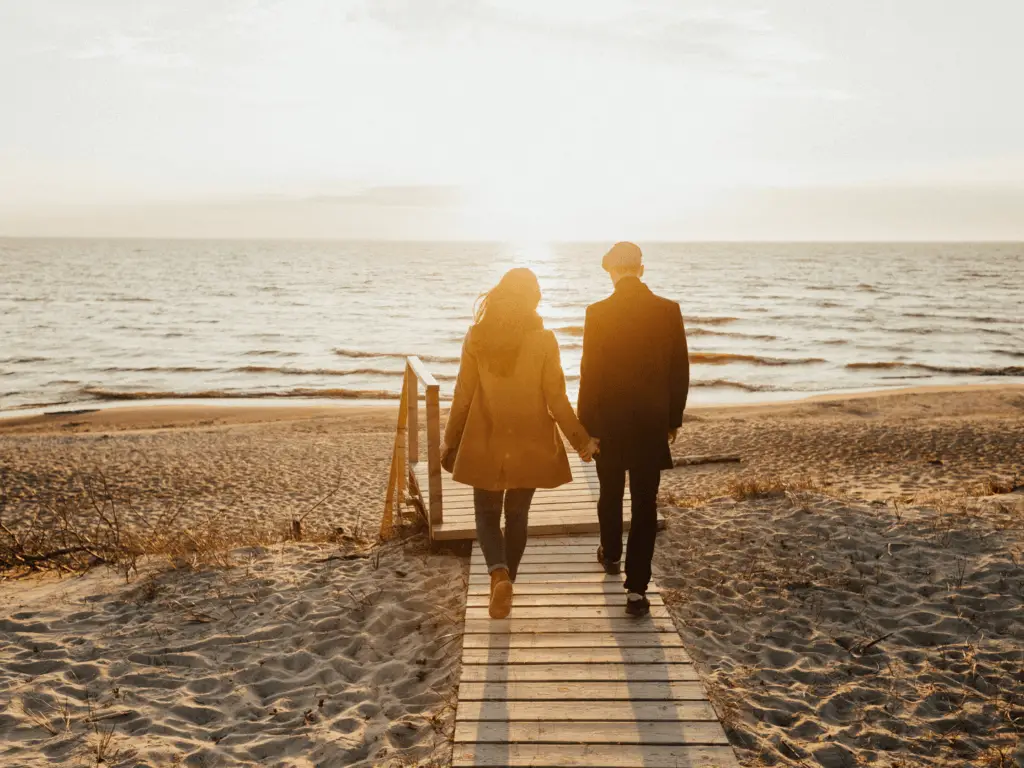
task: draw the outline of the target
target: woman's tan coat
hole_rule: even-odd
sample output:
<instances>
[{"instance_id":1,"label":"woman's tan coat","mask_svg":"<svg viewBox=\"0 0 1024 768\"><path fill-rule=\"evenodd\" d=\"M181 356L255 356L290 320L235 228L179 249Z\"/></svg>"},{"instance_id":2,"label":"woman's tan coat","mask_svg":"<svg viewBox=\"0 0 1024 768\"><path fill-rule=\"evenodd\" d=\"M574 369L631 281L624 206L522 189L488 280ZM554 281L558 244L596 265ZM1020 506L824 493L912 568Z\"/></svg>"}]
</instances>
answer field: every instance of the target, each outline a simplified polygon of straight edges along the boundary
<instances>
[{"instance_id":1,"label":"woman's tan coat","mask_svg":"<svg viewBox=\"0 0 1024 768\"><path fill-rule=\"evenodd\" d=\"M551 331L540 329L526 333L512 376L501 377L487 369L474 353L472 327L465 339L455 393L445 431L445 450L457 445L458 449L453 475L455 481L486 490L502 490L524 488L552 488L571 482L571 470L556 423L577 452L589 444L589 436L577 418L568 400L557 340Z\"/></svg>"}]
</instances>

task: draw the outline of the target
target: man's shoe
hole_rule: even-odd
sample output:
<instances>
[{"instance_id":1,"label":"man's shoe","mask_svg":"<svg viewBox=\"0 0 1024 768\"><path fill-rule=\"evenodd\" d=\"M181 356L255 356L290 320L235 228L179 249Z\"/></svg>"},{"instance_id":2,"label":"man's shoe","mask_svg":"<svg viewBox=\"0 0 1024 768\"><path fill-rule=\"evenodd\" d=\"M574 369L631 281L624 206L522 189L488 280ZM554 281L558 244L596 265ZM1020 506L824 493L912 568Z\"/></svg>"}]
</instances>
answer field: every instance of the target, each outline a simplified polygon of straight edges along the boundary
<instances>
[{"instance_id":1,"label":"man's shoe","mask_svg":"<svg viewBox=\"0 0 1024 768\"><path fill-rule=\"evenodd\" d=\"M490 573L491 586L490 591L489 614L492 619L502 619L507 618L511 610L513 597L513 587L509 577L509 571L505 568L500 568Z\"/></svg>"},{"instance_id":2,"label":"man's shoe","mask_svg":"<svg viewBox=\"0 0 1024 768\"><path fill-rule=\"evenodd\" d=\"M606 574L611 575L619 575L621 571L620 561L610 561L605 559L604 556L603 546L599 546L597 552L597 560L603 567Z\"/></svg>"},{"instance_id":3,"label":"man's shoe","mask_svg":"<svg viewBox=\"0 0 1024 768\"><path fill-rule=\"evenodd\" d=\"M649 615L650 611L650 603L647 597L643 595L638 596L633 593L628 593L627 596L626 608L625 609L627 614L637 618Z\"/></svg>"}]
</instances>

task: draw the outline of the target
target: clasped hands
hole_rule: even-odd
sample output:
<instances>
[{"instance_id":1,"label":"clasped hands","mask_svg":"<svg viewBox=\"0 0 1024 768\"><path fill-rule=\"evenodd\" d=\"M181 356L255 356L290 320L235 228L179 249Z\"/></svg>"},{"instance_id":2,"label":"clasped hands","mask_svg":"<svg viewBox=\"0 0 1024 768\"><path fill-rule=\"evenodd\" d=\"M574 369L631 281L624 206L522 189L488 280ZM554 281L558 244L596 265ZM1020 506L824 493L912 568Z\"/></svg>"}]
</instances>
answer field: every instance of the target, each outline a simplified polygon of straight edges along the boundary
<instances>
[{"instance_id":1,"label":"clasped hands","mask_svg":"<svg viewBox=\"0 0 1024 768\"><path fill-rule=\"evenodd\" d=\"M592 461L594 457L600 453L600 439L596 438L590 438L588 445L577 453L583 461L588 463ZM669 444L674 444L677 438L678 432L677 428L669 431L667 436Z\"/></svg>"},{"instance_id":2,"label":"clasped hands","mask_svg":"<svg viewBox=\"0 0 1024 768\"><path fill-rule=\"evenodd\" d=\"M592 437L584 448L578 451L578 455L583 461L588 463L592 461L594 456L598 454L600 450L600 439Z\"/></svg>"}]
</instances>

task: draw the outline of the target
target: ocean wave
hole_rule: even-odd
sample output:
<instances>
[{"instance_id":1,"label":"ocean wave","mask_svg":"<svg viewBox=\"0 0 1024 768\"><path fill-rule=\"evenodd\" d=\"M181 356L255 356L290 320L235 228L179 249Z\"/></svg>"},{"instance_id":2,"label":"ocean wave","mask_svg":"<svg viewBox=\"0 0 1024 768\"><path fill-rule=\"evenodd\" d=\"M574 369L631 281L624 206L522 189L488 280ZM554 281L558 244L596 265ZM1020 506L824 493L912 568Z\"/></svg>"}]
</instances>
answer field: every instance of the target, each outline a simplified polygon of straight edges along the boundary
<instances>
[{"instance_id":1,"label":"ocean wave","mask_svg":"<svg viewBox=\"0 0 1024 768\"><path fill-rule=\"evenodd\" d=\"M907 365L901 362L887 361L881 362L858 362L846 364L846 369L887 369L904 367Z\"/></svg>"},{"instance_id":2,"label":"ocean wave","mask_svg":"<svg viewBox=\"0 0 1024 768\"><path fill-rule=\"evenodd\" d=\"M882 361L867 363L849 363L845 367L849 369L912 369L953 375L988 376L1024 376L1024 366L987 367L983 366L945 366L920 363L907 363L895 361Z\"/></svg>"},{"instance_id":3,"label":"ocean wave","mask_svg":"<svg viewBox=\"0 0 1024 768\"><path fill-rule=\"evenodd\" d=\"M374 368L336 369L321 368L309 369L284 366L272 366L248 365L232 369L231 372L242 373L268 373L303 376L347 376L356 375L400 377L404 375L404 370L391 370Z\"/></svg>"},{"instance_id":4,"label":"ocean wave","mask_svg":"<svg viewBox=\"0 0 1024 768\"><path fill-rule=\"evenodd\" d=\"M584 327L579 325L571 325L554 329L554 332L577 337L582 337L584 332Z\"/></svg>"},{"instance_id":5,"label":"ocean wave","mask_svg":"<svg viewBox=\"0 0 1024 768\"><path fill-rule=\"evenodd\" d=\"M48 362L49 358L34 356L27 356L25 357L15 357L4 359L0 363L13 365L22 364L28 364L42 362Z\"/></svg>"},{"instance_id":6,"label":"ocean wave","mask_svg":"<svg viewBox=\"0 0 1024 768\"><path fill-rule=\"evenodd\" d=\"M750 384L724 379L715 379L711 380L697 380L689 382L691 387L706 388L733 388L751 392L760 392L777 391L779 388L768 385L762 385Z\"/></svg>"},{"instance_id":7,"label":"ocean wave","mask_svg":"<svg viewBox=\"0 0 1024 768\"><path fill-rule=\"evenodd\" d=\"M298 352L290 352L275 350L252 350L244 353L245 356L278 356L293 357L298 355Z\"/></svg>"},{"instance_id":8,"label":"ocean wave","mask_svg":"<svg viewBox=\"0 0 1024 768\"><path fill-rule=\"evenodd\" d=\"M376 352L359 350L341 349L334 349L334 353L340 356L356 359L369 359L373 358L392 359L405 359L411 354L387 352ZM459 357L424 354L421 353L416 355L424 362L451 364L461 362Z\"/></svg>"},{"instance_id":9,"label":"ocean wave","mask_svg":"<svg viewBox=\"0 0 1024 768\"><path fill-rule=\"evenodd\" d=\"M732 323L740 319L736 317L718 316L700 316L692 315L685 317L686 322L707 325L720 325Z\"/></svg>"},{"instance_id":10,"label":"ocean wave","mask_svg":"<svg viewBox=\"0 0 1024 768\"><path fill-rule=\"evenodd\" d=\"M774 341L780 337L769 334L751 334L740 332L722 331L707 329L696 327L687 327L686 332L687 336L708 336L738 338L753 340Z\"/></svg>"},{"instance_id":11,"label":"ocean wave","mask_svg":"<svg viewBox=\"0 0 1024 768\"><path fill-rule=\"evenodd\" d=\"M137 373L167 372L178 373L196 373L215 372L221 369L216 368L192 366L157 366L135 367L110 366L99 370L105 373L118 373L122 372Z\"/></svg>"},{"instance_id":12,"label":"ocean wave","mask_svg":"<svg viewBox=\"0 0 1024 768\"><path fill-rule=\"evenodd\" d=\"M1020 350L1012 350L996 349L998 350L993 350L996 354L1000 354L1012 357L1020 358L1024 358L1024 351Z\"/></svg>"},{"instance_id":13,"label":"ocean wave","mask_svg":"<svg viewBox=\"0 0 1024 768\"><path fill-rule=\"evenodd\" d=\"M1003 328L979 326L969 327L924 327L920 326L906 327L893 327L877 326L876 329L886 333L928 335L935 333L964 335L983 334L994 335L1002 337L1014 337L1014 332Z\"/></svg>"},{"instance_id":14,"label":"ocean wave","mask_svg":"<svg viewBox=\"0 0 1024 768\"><path fill-rule=\"evenodd\" d=\"M801 365L826 362L821 358L806 358L792 359L763 357L752 355L721 353L691 353L689 357L691 363L698 364L705 364L720 365L738 362L769 366Z\"/></svg>"},{"instance_id":15,"label":"ocean wave","mask_svg":"<svg viewBox=\"0 0 1024 768\"><path fill-rule=\"evenodd\" d=\"M945 320L957 320L985 324L1020 324L1020 320L1015 320L1008 318L989 316L965 315L952 315L936 313L918 312L901 313L907 317L928 319Z\"/></svg>"},{"instance_id":16,"label":"ocean wave","mask_svg":"<svg viewBox=\"0 0 1024 768\"><path fill-rule=\"evenodd\" d=\"M355 399L398 399L401 395L390 391L376 390L299 388L277 392L254 392L231 390L206 390L185 392L175 391L124 391L88 386L79 390L82 395L101 400L197 399L304 398Z\"/></svg>"}]
</instances>

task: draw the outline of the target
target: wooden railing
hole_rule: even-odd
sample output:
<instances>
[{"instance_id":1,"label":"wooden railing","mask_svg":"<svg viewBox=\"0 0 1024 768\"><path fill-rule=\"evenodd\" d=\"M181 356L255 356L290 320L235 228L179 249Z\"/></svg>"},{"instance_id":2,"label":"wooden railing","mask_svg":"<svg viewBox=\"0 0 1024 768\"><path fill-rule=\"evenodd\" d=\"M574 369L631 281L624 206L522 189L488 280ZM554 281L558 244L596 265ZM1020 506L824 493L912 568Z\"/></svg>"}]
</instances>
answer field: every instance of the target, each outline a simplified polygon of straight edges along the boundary
<instances>
[{"instance_id":1,"label":"wooden railing","mask_svg":"<svg viewBox=\"0 0 1024 768\"><path fill-rule=\"evenodd\" d=\"M405 501L408 484L416 483L432 537L433 527L443 522L443 508L440 451L441 446L439 385L418 357L411 356L407 358L400 403L398 421L384 514L381 527L381 538L390 538L394 532L394 509ZM424 397L426 421L427 487L423 488L416 481L415 468L420 463L419 392L421 383L424 389Z\"/></svg>"}]
</instances>

